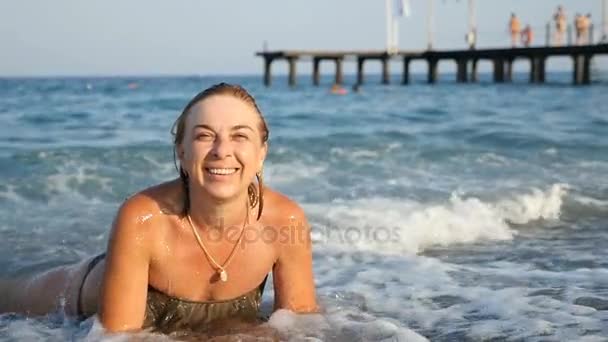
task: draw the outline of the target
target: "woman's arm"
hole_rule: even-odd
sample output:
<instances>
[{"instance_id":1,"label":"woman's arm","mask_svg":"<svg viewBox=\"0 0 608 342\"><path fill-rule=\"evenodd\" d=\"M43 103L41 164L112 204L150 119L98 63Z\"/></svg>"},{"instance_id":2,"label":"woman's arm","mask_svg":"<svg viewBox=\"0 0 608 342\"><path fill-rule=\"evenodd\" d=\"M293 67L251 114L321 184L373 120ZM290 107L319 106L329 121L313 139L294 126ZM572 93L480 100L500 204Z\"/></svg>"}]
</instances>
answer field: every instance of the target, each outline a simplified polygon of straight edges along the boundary
<instances>
[{"instance_id":1,"label":"woman's arm","mask_svg":"<svg viewBox=\"0 0 608 342\"><path fill-rule=\"evenodd\" d=\"M275 297L274 309L288 309L295 312L314 312L318 311L316 299L314 279L312 265L312 247L310 235L310 229L304 213L301 208L294 203L289 203L284 212L289 213L288 217L279 229L279 256L273 270Z\"/></svg>"},{"instance_id":2,"label":"woman's arm","mask_svg":"<svg viewBox=\"0 0 608 342\"><path fill-rule=\"evenodd\" d=\"M135 196L124 203L119 210L113 225L111 237L109 241L105 272L103 278L100 296L100 310L99 314L102 325L110 332L125 331L140 329L144 319L147 294L150 247L147 225L140 218L146 214L145 205L147 199L140 196Z\"/></svg>"}]
</instances>

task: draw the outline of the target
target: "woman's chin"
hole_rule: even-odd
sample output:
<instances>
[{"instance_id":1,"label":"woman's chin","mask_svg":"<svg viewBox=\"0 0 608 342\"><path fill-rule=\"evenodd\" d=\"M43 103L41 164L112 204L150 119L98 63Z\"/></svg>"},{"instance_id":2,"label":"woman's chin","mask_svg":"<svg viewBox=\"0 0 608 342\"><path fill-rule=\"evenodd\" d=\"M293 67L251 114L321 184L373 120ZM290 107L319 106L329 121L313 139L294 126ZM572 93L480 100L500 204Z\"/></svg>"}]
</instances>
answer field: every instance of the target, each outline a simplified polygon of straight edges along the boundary
<instances>
[{"instance_id":1,"label":"woman's chin","mask_svg":"<svg viewBox=\"0 0 608 342\"><path fill-rule=\"evenodd\" d=\"M237 188L233 186L206 186L205 189L207 194L213 199L219 202L224 202L232 200L239 197L239 193Z\"/></svg>"}]
</instances>

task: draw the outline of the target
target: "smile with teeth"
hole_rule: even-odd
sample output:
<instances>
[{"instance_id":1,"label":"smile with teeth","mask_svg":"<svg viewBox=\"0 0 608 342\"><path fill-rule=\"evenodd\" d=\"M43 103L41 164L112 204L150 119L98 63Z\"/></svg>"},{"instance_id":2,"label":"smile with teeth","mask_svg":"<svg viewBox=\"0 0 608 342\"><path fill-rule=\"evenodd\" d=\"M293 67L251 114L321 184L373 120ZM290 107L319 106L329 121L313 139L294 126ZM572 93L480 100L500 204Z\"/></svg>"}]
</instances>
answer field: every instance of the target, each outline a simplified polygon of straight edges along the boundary
<instances>
[{"instance_id":1,"label":"smile with teeth","mask_svg":"<svg viewBox=\"0 0 608 342\"><path fill-rule=\"evenodd\" d=\"M235 168L206 168L206 171L212 174L217 175L230 175L234 173L239 169Z\"/></svg>"}]
</instances>

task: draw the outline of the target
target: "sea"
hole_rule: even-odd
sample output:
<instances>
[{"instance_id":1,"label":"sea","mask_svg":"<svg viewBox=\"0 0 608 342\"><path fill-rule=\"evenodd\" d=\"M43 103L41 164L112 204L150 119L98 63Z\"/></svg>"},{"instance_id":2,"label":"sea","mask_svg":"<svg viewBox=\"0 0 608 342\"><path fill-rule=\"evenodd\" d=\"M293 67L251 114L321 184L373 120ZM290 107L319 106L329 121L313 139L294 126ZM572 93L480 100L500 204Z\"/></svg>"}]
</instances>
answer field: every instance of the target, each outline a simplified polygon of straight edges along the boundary
<instances>
[{"instance_id":1,"label":"sea","mask_svg":"<svg viewBox=\"0 0 608 342\"><path fill-rule=\"evenodd\" d=\"M572 86L570 72L548 72L548 84L529 85L526 74L516 74L514 83L494 84L486 73L477 84L458 84L446 73L437 84L427 85L421 73L408 85L381 85L379 75L370 75L358 93L350 89L355 76L346 76L346 95L331 94L332 76L324 76L319 87L312 86L310 77L300 77L295 88L288 87L286 76L275 76L272 87L264 87L261 76L0 78L0 278L9 278L81 260L104 251L115 212L127 197L149 186L175 178L170 129L186 102L198 92L218 82L241 84L253 94L270 126L270 147L265 169L265 184L300 203L312 227L316 290L322 313L315 315L296 315L285 310L274 313L266 324L280 332L281 339L296 341L608 341L608 72L595 71L593 85ZM6 313L0 316L0 341L67 341L128 340L130 335L106 336L96 317L80 322L51 315L34 319ZM272 282L268 282L263 307L272 307ZM150 333L145 340L170 338ZM246 331L234 340L248 340Z\"/></svg>"}]
</instances>

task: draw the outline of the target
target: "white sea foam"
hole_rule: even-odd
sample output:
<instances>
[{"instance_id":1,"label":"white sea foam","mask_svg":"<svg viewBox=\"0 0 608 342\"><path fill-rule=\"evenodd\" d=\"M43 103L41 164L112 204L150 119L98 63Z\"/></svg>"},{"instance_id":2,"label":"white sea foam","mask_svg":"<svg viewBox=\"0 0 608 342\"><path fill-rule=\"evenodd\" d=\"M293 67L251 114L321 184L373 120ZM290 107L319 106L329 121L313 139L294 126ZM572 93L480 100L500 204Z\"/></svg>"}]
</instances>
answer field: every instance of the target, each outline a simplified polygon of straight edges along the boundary
<instances>
[{"instance_id":1,"label":"white sea foam","mask_svg":"<svg viewBox=\"0 0 608 342\"><path fill-rule=\"evenodd\" d=\"M573 196L572 199L579 203L583 205L595 207L600 209L604 209L608 210L608 200L603 200L595 198L590 196L586 196L578 194Z\"/></svg>"},{"instance_id":2,"label":"white sea foam","mask_svg":"<svg viewBox=\"0 0 608 342\"><path fill-rule=\"evenodd\" d=\"M590 295L589 288L606 286L605 273L589 270L555 271L541 271L524 263L501 261L481 265L476 263L464 265L452 264L432 257L408 255L395 255L334 251L328 251L315 263L318 288L322 294L322 303L327 309L329 320L335 314L346 319L345 323L335 318L329 325L339 330L340 324L347 326L369 321L382 321L384 316L396 319L401 327L415 326L418 333L429 336L437 336L437 330L454 332L448 340L477 340L500 339L527 340L546 336L561 337L560 340L575 340L586 330L592 335L601 335L603 319L608 318L607 313L591 308L573 304L575 298ZM563 284L555 288L546 286L549 279L551 284ZM366 316L373 311L374 317Z\"/></svg>"},{"instance_id":3,"label":"white sea foam","mask_svg":"<svg viewBox=\"0 0 608 342\"><path fill-rule=\"evenodd\" d=\"M159 161L155 158L146 154L142 154L141 158L150 164L150 169L155 170L155 174L159 174L158 175L160 179L165 179L178 176L174 162ZM179 164L179 160L175 162Z\"/></svg>"},{"instance_id":4,"label":"white sea foam","mask_svg":"<svg viewBox=\"0 0 608 342\"><path fill-rule=\"evenodd\" d=\"M265 170L264 176L269 183L280 185L289 184L302 179L306 179L314 177L326 171L327 170L327 166L317 162L309 165L306 162L298 161L297 162L279 163L274 163Z\"/></svg>"},{"instance_id":5,"label":"white sea foam","mask_svg":"<svg viewBox=\"0 0 608 342\"><path fill-rule=\"evenodd\" d=\"M0 190L0 198L16 203L22 201L22 197L16 192L16 187L12 184L7 184L5 189L4 190Z\"/></svg>"},{"instance_id":6,"label":"white sea foam","mask_svg":"<svg viewBox=\"0 0 608 342\"><path fill-rule=\"evenodd\" d=\"M382 198L368 198L349 201L339 200L330 203L304 205L313 223L313 237L316 241L333 246L345 246L378 251L418 253L430 246L474 242L482 240L509 240L517 233L508 222L521 224L540 219L555 220L559 218L563 199L568 187L563 184L554 184L547 190L532 189L525 193L512 196L495 202L485 202L475 197L466 197L454 192L446 203L426 204L412 201Z\"/></svg>"},{"instance_id":7,"label":"white sea foam","mask_svg":"<svg viewBox=\"0 0 608 342\"><path fill-rule=\"evenodd\" d=\"M61 329L51 329L41 321L35 320L15 320L6 322L0 331L2 331L0 336L5 337L9 340L18 341L60 341L69 340L69 332Z\"/></svg>"},{"instance_id":8,"label":"white sea foam","mask_svg":"<svg viewBox=\"0 0 608 342\"><path fill-rule=\"evenodd\" d=\"M365 159L372 159L376 158L380 155L379 151L367 149L347 149L338 147L334 147L330 149L330 154L337 157L345 157L350 160Z\"/></svg>"},{"instance_id":9,"label":"white sea foam","mask_svg":"<svg viewBox=\"0 0 608 342\"><path fill-rule=\"evenodd\" d=\"M83 342L95 342L99 341L108 342L115 342L142 341L152 341L156 342L173 341L169 336L155 333L144 332L134 333L120 333L108 334L99 320L97 314L88 319L92 324L90 329L83 339Z\"/></svg>"},{"instance_id":10,"label":"white sea foam","mask_svg":"<svg viewBox=\"0 0 608 342\"><path fill-rule=\"evenodd\" d=\"M503 156L499 155L495 153L485 153L477 157L476 161L481 164L485 164L490 166L501 167L508 166L510 163L509 159Z\"/></svg>"},{"instance_id":11,"label":"white sea foam","mask_svg":"<svg viewBox=\"0 0 608 342\"><path fill-rule=\"evenodd\" d=\"M558 150L555 148L549 148L543 151L544 154L545 152L545 154L554 156L558 154Z\"/></svg>"},{"instance_id":12,"label":"white sea foam","mask_svg":"<svg viewBox=\"0 0 608 342\"><path fill-rule=\"evenodd\" d=\"M95 159L85 159L79 158L66 160L62 157L53 157L58 160L52 161L52 166L44 173L27 175L31 177L23 179L18 179L12 184L7 184L4 188L0 188L0 199L4 198L12 202L17 203L36 197L51 201L64 201L68 199L77 200L89 204L96 204L106 200L125 190L123 185L131 185L126 183L129 179L136 180L145 180L149 183L159 182L168 178L177 176L172 162L160 162L150 155L142 154L138 156L144 161L145 167L133 165L133 169L128 171L127 179L119 177L126 171L104 164L103 158ZM51 158L49 153L41 152L37 154L39 158Z\"/></svg>"},{"instance_id":13,"label":"white sea foam","mask_svg":"<svg viewBox=\"0 0 608 342\"><path fill-rule=\"evenodd\" d=\"M553 184L549 190L545 191L535 188L528 194L522 194L512 199L507 199L500 202L497 207L502 217L511 222L519 224L524 224L530 221L540 219L558 219L560 215L564 196L569 188L568 184Z\"/></svg>"},{"instance_id":14,"label":"white sea foam","mask_svg":"<svg viewBox=\"0 0 608 342\"><path fill-rule=\"evenodd\" d=\"M324 334L330 327L325 318L321 314L298 315L288 310L279 310L272 314L268 322L270 326L278 330L284 338L289 337L301 339L321 339Z\"/></svg>"},{"instance_id":15,"label":"white sea foam","mask_svg":"<svg viewBox=\"0 0 608 342\"><path fill-rule=\"evenodd\" d=\"M81 186L88 182L95 183L99 187L99 191L106 192L111 192L112 190L110 185L113 180L108 177L99 176L97 167L92 165L65 165L60 168L60 173L49 175L46 182L49 192L61 194L74 193L74 187Z\"/></svg>"},{"instance_id":16,"label":"white sea foam","mask_svg":"<svg viewBox=\"0 0 608 342\"><path fill-rule=\"evenodd\" d=\"M303 315L294 313L288 310L279 310L273 313L267 323L263 324L261 328L270 328L266 337L262 337L258 334L252 334L252 330L234 331L230 336L230 340L252 339L258 341L273 341L277 331L281 341L335 341L356 338L357 340L370 341L392 341L423 342L428 340L415 332L402 326L394 320L377 318L369 314L356 310L349 309L345 310L337 308L327 308L330 310L321 314L307 314ZM96 316L89 319L93 325L82 341L89 342L98 341L113 342L132 341L130 340L175 341L169 336L145 331L137 333L108 334L103 327Z\"/></svg>"},{"instance_id":17,"label":"white sea foam","mask_svg":"<svg viewBox=\"0 0 608 342\"><path fill-rule=\"evenodd\" d=\"M390 152L403 146L402 144L397 142L392 142L394 143L389 143L384 146L380 146L374 149L355 148L337 147L332 147L329 152L333 157L344 158L354 162L361 161L367 161L371 159L377 159Z\"/></svg>"},{"instance_id":18,"label":"white sea foam","mask_svg":"<svg viewBox=\"0 0 608 342\"><path fill-rule=\"evenodd\" d=\"M323 314L299 315L287 310L279 310L270 317L268 324L280 332L282 340L293 341L317 341L354 339L366 341L407 341L416 342L428 341L426 338L409 329L402 327L400 323L385 319L380 319L369 314L356 310L331 307Z\"/></svg>"},{"instance_id":19,"label":"white sea foam","mask_svg":"<svg viewBox=\"0 0 608 342\"><path fill-rule=\"evenodd\" d=\"M394 143L389 143L386 148L386 151L389 152L396 149L400 148L404 145L402 143L396 142L392 142Z\"/></svg>"}]
</instances>

